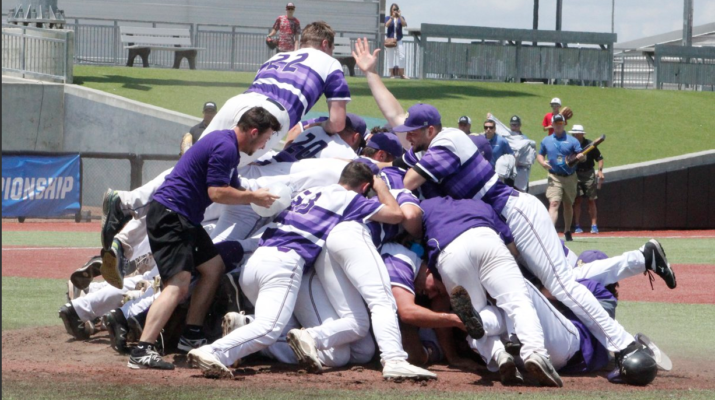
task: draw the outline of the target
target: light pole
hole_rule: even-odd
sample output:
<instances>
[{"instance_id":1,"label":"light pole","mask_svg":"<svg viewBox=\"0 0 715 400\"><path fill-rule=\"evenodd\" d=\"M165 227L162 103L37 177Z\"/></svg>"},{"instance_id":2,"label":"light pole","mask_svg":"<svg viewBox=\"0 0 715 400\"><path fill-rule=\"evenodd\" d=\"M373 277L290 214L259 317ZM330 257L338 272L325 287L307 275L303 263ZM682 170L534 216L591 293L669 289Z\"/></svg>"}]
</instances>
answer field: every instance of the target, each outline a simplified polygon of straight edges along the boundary
<instances>
[{"instance_id":1,"label":"light pole","mask_svg":"<svg viewBox=\"0 0 715 400\"><path fill-rule=\"evenodd\" d=\"M615 0L612 0L612 9L611 28L611 33L615 33L615 22L614 24L615 18Z\"/></svg>"}]
</instances>

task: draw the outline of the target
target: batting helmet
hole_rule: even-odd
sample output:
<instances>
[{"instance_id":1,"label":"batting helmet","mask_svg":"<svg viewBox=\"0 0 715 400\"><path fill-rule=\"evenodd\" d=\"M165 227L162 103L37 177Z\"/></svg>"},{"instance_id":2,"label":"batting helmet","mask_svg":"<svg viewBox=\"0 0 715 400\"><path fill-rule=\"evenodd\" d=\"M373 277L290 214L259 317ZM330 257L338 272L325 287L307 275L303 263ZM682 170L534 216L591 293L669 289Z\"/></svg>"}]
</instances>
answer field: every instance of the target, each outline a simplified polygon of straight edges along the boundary
<instances>
[{"instance_id":1,"label":"batting helmet","mask_svg":"<svg viewBox=\"0 0 715 400\"><path fill-rule=\"evenodd\" d=\"M655 359L647 347L644 346L624 356L619 365L620 375L621 379L626 383L631 385L644 386L652 382L655 378L657 374L657 364Z\"/></svg>"}]
</instances>

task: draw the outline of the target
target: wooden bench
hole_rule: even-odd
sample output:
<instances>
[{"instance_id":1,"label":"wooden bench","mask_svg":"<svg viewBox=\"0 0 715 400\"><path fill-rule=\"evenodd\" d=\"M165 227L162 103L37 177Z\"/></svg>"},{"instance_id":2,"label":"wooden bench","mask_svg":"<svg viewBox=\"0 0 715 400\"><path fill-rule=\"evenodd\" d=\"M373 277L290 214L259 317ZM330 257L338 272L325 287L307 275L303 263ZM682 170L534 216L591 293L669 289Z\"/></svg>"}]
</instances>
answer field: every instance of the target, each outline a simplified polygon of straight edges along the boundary
<instances>
[{"instance_id":1,"label":"wooden bench","mask_svg":"<svg viewBox=\"0 0 715 400\"><path fill-rule=\"evenodd\" d=\"M196 58L198 51L202 48L192 47L190 29L162 28L156 28L121 26L120 29L121 39L121 43L124 44L124 48L129 50L127 64L128 67L132 67L137 56L142 58L143 67L149 67L149 62L148 60L151 50L158 50L171 51L175 52L173 69L179 69L182 59L187 58L191 70L196 69Z\"/></svg>"},{"instance_id":2,"label":"wooden bench","mask_svg":"<svg viewBox=\"0 0 715 400\"><path fill-rule=\"evenodd\" d=\"M340 63L348 68L350 76L355 76L355 70L356 62L353 57L352 54L353 49L351 45L351 39L347 37L337 37L337 35L334 39L334 43L335 47L333 51L333 57L337 59Z\"/></svg>"}]
</instances>

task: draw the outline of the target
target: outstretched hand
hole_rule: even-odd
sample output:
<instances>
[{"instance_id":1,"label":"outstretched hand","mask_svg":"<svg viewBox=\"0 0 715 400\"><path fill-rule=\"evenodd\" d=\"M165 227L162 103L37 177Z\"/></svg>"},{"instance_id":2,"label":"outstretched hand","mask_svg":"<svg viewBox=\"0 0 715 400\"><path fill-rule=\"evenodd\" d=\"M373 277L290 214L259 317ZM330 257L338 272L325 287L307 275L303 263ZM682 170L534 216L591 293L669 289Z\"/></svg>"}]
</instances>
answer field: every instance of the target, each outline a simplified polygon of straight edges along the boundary
<instances>
[{"instance_id":1,"label":"outstretched hand","mask_svg":"<svg viewBox=\"0 0 715 400\"><path fill-rule=\"evenodd\" d=\"M360 39L358 38L355 45L355 49L352 53L358 67L365 73L371 72L376 73L376 67L378 59L378 54L381 49L375 49L371 54L368 41L366 38Z\"/></svg>"}]
</instances>

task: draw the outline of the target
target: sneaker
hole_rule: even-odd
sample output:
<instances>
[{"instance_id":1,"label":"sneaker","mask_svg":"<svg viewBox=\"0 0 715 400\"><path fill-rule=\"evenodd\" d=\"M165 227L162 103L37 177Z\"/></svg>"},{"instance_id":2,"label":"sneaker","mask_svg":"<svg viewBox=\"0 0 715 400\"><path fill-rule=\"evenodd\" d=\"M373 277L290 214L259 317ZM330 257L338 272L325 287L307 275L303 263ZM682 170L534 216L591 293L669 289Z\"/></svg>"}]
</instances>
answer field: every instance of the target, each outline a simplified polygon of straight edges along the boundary
<instances>
[{"instance_id":1,"label":"sneaker","mask_svg":"<svg viewBox=\"0 0 715 400\"><path fill-rule=\"evenodd\" d=\"M68 302L70 302L75 299L77 299L86 295L86 293L85 292L74 285L70 279L68 282L67 280L67 290L66 294Z\"/></svg>"},{"instance_id":2,"label":"sneaker","mask_svg":"<svg viewBox=\"0 0 715 400\"><path fill-rule=\"evenodd\" d=\"M421 368L412 365L405 360L389 360L385 362L383 369L383 379L411 379L420 380L437 379L436 374Z\"/></svg>"},{"instance_id":3,"label":"sneaker","mask_svg":"<svg viewBox=\"0 0 715 400\"><path fill-rule=\"evenodd\" d=\"M126 215L120 208L120 199L117 191L108 188L103 197L102 209L101 232L101 237L102 247L105 251L109 251L113 243L114 238L128 222L132 219L132 215Z\"/></svg>"},{"instance_id":4,"label":"sneaker","mask_svg":"<svg viewBox=\"0 0 715 400\"><path fill-rule=\"evenodd\" d=\"M548 358L537 353L532 353L525 361L525 367L527 371L535 377L541 385L551 387L563 387L563 382Z\"/></svg>"},{"instance_id":5,"label":"sneaker","mask_svg":"<svg viewBox=\"0 0 715 400\"><path fill-rule=\"evenodd\" d=\"M500 382L505 386L509 386L520 385L524 383L523 377L517 367L513 356L505 351L500 351L495 358L495 360L499 367Z\"/></svg>"},{"instance_id":6,"label":"sneaker","mask_svg":"<svg viewBox=\"0 0 715 400\"><path fill-rule=\"evenodd\" d=\"M180 157L182 156L192 147L193 143L193 138L191 134L192 133L185 133L183 137L182 138L180 146Z\"/></svg>"},{"instance_id":7,"label":"sneaker","mask_svg":"<svg viewBox=\"0 0 715 400\"><path fill-rule=\"evenodd\" d=\"M156 350L152 346L148 346L146 349L134 348L131 353L127 366L131 369L149 369L170 370L174 370L175 366L171 363L164 361Z\"/></svg>"},{"instance_id":8,"label":"sneaker","mask_svg":"<svg viewBox=\"0 0 715 400\"><path fill-rule=\"evenodd\" d=\"M246 325L249 323L253 322L253 317L245 315L245 312L241 311L242 312L230 312L225 315L222 320L222 337L226 337L230 333L237 329Z\"/></svg>"},{"instance_id":9,"label":"sneaker","mask_svg":"<svg viewBox=\"0 0 715 400\"><path fill-rule=\"evenodd\" d=\"M102 255L102 264L100 270L102 277L111 285L119 289L123 289L124 285L124 265L126 262L124 256L122 244L119 240L114 240L111 249L107 250L102 249L101 253Z\"/></svg>"},{"instance_id":10,"label":"sneaker","mask_svg":"<svg viewBox=\"0 0 715 400\"><path fill-rule=\"evenodd\" d=\"M188 361L190 366L194 368L200 368L204 377L215 379L233 379L233 373L206 347L203 347L191 350L188 354Z\"/></svg>"},{"instance_id":11,"label":"sneaker","mask_svg":"<svg viewBox=\"0 0 715 400\"><path fill-rule=\"evenodd\" d=\"M564 233L565 241L573 241L572 233L569 231L565 231Z\"/></svg>"},{"instance_id":12,"label":"sneaker","mask_svg":"<svg viewBox=\"0 0 715 400\"><path fill-rule=\"evenodd\" d=\"M94 256L83 266L72 273L70 277L70 280L75 287L81 290L86 290L89 286L95 277L97 277L101 275L100 269L102 262L101 256Z\"/></svg>"},{"instance_id":13,"label":"sneaker","mask_svg":"<svg viewBox=\"0 0 715 400\"><path fill-rule=\"evenodd\" d=\"M599 231L597 225L592 225L590 233L593 234L599 234Z\"/></svg>"},{"instance_id":14,"label":"sneaker","mask_svg":"<svg viewBox=\"0 0 715 400\"><path fill-rule=\"evenodd\" d=\"M194 339L189 339L182 335L179 340L177 347L178 350L182 352L187 353L192 350L197 349L208 344L208 340L206 338Z\"/></svg>"},{"instance_id":15,"label":"sneaker","mask_svg":"<svg viewBox=\"0 0 715 400\"><path fill-rule=\"evenodd\" d=\"M305 368L308 372L315 373L322 373L322 365L318 357L318 352L316 346L315 341L306 330L296 329L291 329L287 335L287 341L297 358L300 366Z\"/></svg>"},{"instance_id":16,"label":"sneaker","mask_svg":"<svg viewBox=\"0 0 715 400\"><path fill-rule=\"evenodd\" d=\"M67 333L77 340L85 340L89 338L89 335L86 330L84 321L82 321L71 303L67 303L60 308L59 315L63 322Z\"/></svg>"},{"instance_id":17,"label":"sneaker","mask_svg":"<svg viewBox=\"0 0 715 400\"><path fill-rule=\"evenodd\" d=\"M579 234L583 233L583 231L581 227L579 226L581 225L576 225L574 230L573 233Z\"/></svg>"},{"instance_id":18,"label":"sneaker","mask_svg":"<svg viewBox=\"0 0 715 400\"><path fill-rule=\"evenodd\" d=\"M482 320L478 312L475 311L472 305L471 299L467 291L461 286L455 286L451 292L450 299L451 305L453 310L464 324L467 332L473 339L481 339L485 333Z\"/></svg>"},{"instance_id":19,"label":"sneaker","mask_svg":"<svg viewBox=\"0 0 715 400\"><path fill-rule=\"evenodd\" d=\"M125 354L128 352L127 339L129 329L128 326L128 322L121 310L122 309L115 309L104 315L103 319L104 323L108 330L109 334L111 348L121 354Z\"/></svg>"},{"instance_id":20,"label":"sneaker","mask_svg":"<svg viewBox=\"0 0 715 400\"><path fill-rule=\"evenodd\" d=\"M651 239L639 250L644 254L646 270L644 274L650 273L650 271L654 272L664 280L667 286L671 289L676 288L677 284L673 270L667 260L665 252L661 244L656 239ZM651 287L652 285L652 274L651 276Z\"/></svg>"}]
</instances>

